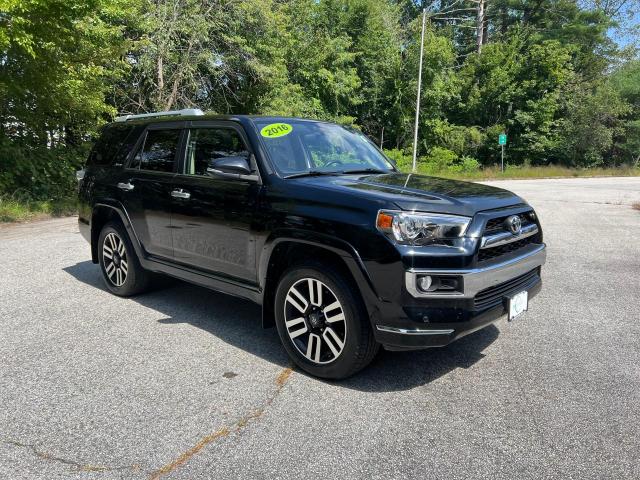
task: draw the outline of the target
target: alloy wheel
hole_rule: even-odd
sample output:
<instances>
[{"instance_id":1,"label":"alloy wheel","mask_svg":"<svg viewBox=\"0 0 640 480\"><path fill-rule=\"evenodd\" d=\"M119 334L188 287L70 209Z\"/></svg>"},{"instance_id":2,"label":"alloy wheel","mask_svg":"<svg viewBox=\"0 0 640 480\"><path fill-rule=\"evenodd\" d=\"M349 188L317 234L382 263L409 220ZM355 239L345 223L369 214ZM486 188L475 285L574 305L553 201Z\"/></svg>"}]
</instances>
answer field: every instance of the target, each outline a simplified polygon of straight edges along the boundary
<instances>
[{"instance_id":1,"label":"alloy wheel","mask_svg":"<svg viewBox=\"0 0 640 480\"><path fill-rule=\"evenodd\" d=\"M292 285L286 295L284 305L284 316L286 329L291 340L298 351L308 360L317 364L326 364L335 361L340 355L344 348L347 332L347 327L343 307L334 292L324 283L314 278L303 278Z\"/></svg>"},{"instance_id":2,"label":"alloy wheel","mask_svg":"<svg viewBox=\"0 0 640 480\"><path fill-rule=\"evenodd\" d=\"M104 239L102 252L103 256L103 262L106 275L110 282L117 287L121 287L126 281L128 273L128 258L123 240L115 232L109 232Z\"/></svg>"}]
</instances>

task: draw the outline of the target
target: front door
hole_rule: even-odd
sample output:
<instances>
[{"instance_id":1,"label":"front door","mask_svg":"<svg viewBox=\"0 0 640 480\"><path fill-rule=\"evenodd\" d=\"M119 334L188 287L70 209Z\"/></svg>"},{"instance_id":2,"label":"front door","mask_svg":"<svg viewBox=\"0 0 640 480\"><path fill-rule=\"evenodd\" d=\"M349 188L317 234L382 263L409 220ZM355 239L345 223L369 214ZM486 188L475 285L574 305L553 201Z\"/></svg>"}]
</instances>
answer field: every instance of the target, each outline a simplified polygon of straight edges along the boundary
<instances>
[{"instance_id":1,"label":"front door","mask_svg":"<svg viewBox=\"0 0 640 480\"><path fill-rule=\"evenodd\" d=\"M171 228L171 193L177 165L177 153L181 134L180 125L165 125L148 127L131 164L123 170L121 181L118 184L121 200L129 217L136 236L142 245L143 250L149 255L169 259L173 257L173 250Z\"/></svg>"},{"instance_id":2,"label":"front door","mask_svg":"<svg viewBox=\"0 0 640 480\"><path fill-rule=\"evenodd\" d=\"M174 179L172 219L174 258L178 262L219 275L251 283L257 282L255 240L252 234L252 225L260 186L256 181L218 176L211 169L212 161L226 157L250 157L247 141L240 129L230 122L218 122L207 126L193 127L187 131L185 155L181 171Z\"/></svg>"}]
</instances>

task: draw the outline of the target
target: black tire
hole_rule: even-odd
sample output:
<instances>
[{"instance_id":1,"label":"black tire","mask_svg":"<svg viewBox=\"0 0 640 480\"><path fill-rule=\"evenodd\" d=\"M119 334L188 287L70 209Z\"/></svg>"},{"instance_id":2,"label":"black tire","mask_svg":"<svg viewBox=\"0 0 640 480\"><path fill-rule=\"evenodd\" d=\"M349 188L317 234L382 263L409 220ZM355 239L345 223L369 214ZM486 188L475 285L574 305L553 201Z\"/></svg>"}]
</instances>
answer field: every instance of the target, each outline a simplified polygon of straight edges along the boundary
<instances>
[{"instance_id":1,"label":"black tire","mask_svg":"<svg viewBox=\"0 0 640 480\"><path fill-rule=\"evenodd\" d=\"M124 297L132 296L148 290L151 282L151 273L142 268L126 231L120 223L110 222L105 225L101 231L98 242L98 259L105 283L108 289L116 295ZM114 245L112 242L114 238L122 242L122 246L116 241L118 252L112 252L112 259L107 258Z\"/></svg>"},{"instance_id":2,"label":"black tire","mask_svg":"<svg viewBox=\"0 0 640 480\"><path fill-rule=\"evenodd\" d=\"M367 313L359 293L340 271L331 265L305 264L290 268L281 277L276 291L274 308L277 329L282 342L288 354L301 369L315 376L328 379L344 379L354 374L365 367L372 361L379 349L379 345L375 340ZM302 301L294 299L293 287L302 294L307 293L307 315L303 314L301 309L295 306L288 297L292 298L300 307L304 306ZM313 306L314 294L311 293L312 285L314 289L320 289L323 293L315 292L315 301L320 296L325 303L335 304L334 297L339 304L338 310L328 310L326 305ZM342 349L337 356L333 352L340 346L342 341ZM331 319L344 316L344 321L336 321ZM319 338L311 340L312 333ZM304 333L297 333L305 329ZM318 282L323 285L318 287Z\"/></svg>"}]
</instances>

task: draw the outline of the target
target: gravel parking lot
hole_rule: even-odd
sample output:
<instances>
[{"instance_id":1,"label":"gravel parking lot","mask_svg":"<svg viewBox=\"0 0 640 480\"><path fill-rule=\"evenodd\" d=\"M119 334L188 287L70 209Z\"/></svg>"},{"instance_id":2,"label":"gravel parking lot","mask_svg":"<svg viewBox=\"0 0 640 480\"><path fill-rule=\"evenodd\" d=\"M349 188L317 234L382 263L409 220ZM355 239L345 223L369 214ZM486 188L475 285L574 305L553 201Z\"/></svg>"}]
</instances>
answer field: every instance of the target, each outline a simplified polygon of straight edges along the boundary
<instances>
[{"instance_id":1,"label":"gravel parking lot","mask_svg":"<svg viewBox=\"0 0 640 480\"><path fill-rule=\"evenodd\" d=\"M344 382L323 382L292 369L274 329L262 331L258 306L182 283L134 299L121 299L105 292L98 267L91 263L88 246L78 233L75 217L0 228L0 479L113 478L221 479L236 478L461 478L552 478L565 479L640 478L640 212L630 206L640 200L640 177L493 182L520 194L539 211L549 249L542 293L531 302L529 313L509 325L504 319L443 349L403 353L383 352L367 370Z\"/></svg>"}]
</instances>

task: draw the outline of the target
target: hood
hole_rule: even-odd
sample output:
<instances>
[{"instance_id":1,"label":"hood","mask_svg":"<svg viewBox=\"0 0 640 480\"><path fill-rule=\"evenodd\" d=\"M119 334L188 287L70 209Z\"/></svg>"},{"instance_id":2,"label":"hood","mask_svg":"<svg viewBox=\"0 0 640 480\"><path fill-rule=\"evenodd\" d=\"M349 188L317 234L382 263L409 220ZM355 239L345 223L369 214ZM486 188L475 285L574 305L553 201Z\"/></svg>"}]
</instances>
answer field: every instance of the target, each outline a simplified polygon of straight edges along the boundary
<instances>
[{"instance_id":1,"label":"hood","mask_svg":"<svg viewBox=\"0 0 640 480\"><path fill-rule=\"evenodd\" d=\"M406 210L427 211L471 216L480 211L501 208L526 203L518 196L507 190L481 184L421 175L392 172L387 174L304 177L297 180L317 187L350 193L360 193L392 204L385 207Z\"/></svg>"}]
</instances>

